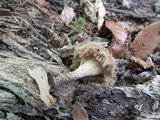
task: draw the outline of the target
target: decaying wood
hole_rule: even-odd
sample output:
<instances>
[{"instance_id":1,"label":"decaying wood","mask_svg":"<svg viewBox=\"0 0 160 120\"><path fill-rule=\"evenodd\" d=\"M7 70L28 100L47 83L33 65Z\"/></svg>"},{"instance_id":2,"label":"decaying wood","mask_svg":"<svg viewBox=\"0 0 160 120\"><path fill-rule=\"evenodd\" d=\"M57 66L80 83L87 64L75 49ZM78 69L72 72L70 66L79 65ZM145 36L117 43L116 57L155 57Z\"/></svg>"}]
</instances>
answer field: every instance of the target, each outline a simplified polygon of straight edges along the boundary
<instances>
[{"instance_id":1,"label":"decaying wood","mask_svg":"<svg viewBox=\"0 0 160 120\"><path fill-rule=\"evenodd\" d=\"M123 13L125 15L126 14L128 16L132 16L136 18L146 18L146 19L150 17L153 18L151 17L155 17L155 14L149 16L147 15L140 15L132 11L129 11L115 8L105 8L108 10L112 10L119 13Z\"/></svg>"},{"instance_id":2,"label":"decaying wood","mask_svg":"<svg viewBox=\"0 0 160 120\"><path fill-rule=\"evenodd\" d=\"M15 54L9 52L1 51L0 54L0 103L0 108L2 111L6 111L11 112L17 114L17 113L24 114L30 116L40 116L44 117L43 112L47 107L44 103L40 98L39 91L37 84L29 75L28 72L28 68L31 68L35 66L40 66L44 67L45 70L51 74L49 75L55 76L59 75L62 73L67 71L67 69L63 67L53 65L49 64L46 62L42 62L35 59L36 60L29 60L17 57L16 56ZM51 115L52 117L55 115Z\"/></svg>"},{"instance_id":3,"label":"decaying wood","mask_svg":"<svg viewBox=\"0 0 160 120\"><path fill-rule=\"evenodd\" d=\"M55 104L48 108L40 98L38 85L30 76L28 72L28 68L33 68L36 66L42 66L47 73L50 73L50 77L62 76L69 71L63 67L52 65L46 62L35 60L29 60L18 57L12 53L8 52L0 51L0 111L2 114L1 118L5 118L4 111L8 112L7 113L7 117L28 119L35 118L47 119L60 118L64 120L71 119L71 111L70 107L73 100L78 100L84 107L88 113L90 117L89 119L94 120L98 119L101 120L113 118L117 118L121 119L128 118L141 118L152 119L156 118L160 116L157 112L160 100L159 89L160 77L158 76L154 79L147 83L142 85L136 85L136 87L110 87L94 86L82 84L78 82L69 82L56 87L55 90L58 91L58 95L59 97L55 103ZM105 108L104 111L100 109ZM97 112L95 114L95 108ZM132 114L132 116L129 115Z\"/></svg>"},{"instance_id":4,"label":"decaying wood","mask_svg":"<svg viewBox=\"0 0 160 120\"><path fill-rule=\"evenodd\" d=\"M159 91L159 86L160 76L157 76L151 81L143 85L140 84L135 87L123 87L125 86L117 87L95 87L86 85L80 86L75 90L75 95L77 100L84 106L87 111L89 115L91 115L90 119L93 120L103 120L114 119L118 120L131 119L138 120L136 119L145 120L151 120L149 119L155 120L160 117L159 110ZM98 112L93 112L96 111Z\"/></svg>"}]
</instances>

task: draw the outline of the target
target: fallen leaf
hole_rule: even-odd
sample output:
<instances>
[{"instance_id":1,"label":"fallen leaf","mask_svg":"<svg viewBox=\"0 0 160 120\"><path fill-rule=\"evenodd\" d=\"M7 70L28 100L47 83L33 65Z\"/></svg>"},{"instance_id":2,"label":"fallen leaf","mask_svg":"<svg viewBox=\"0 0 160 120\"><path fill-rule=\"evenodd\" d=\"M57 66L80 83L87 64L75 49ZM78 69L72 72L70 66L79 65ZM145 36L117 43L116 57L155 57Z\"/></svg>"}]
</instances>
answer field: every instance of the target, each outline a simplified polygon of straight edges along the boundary
<instances>
[{"instance_id":1,"label":"fallen leaf","mask_svg":"<svg viewBox=\"0 0 160 120\"><path fill-rule=\"evenodd\" d=\"M118 56L120 55L124 48L125 44L128 34L126 30L119 24L113 21L106 21L105 24L106 27L111 31L115 38L116 39L114 44L113 45L110 49L111 53L112 51L113 56L117 57Z\"/></svg>"},{"instance_id":2,"label":"fallen leaf","mask_svg":"<svg viewBox=\"0 0 160 120\"><path fill-rule=\"evenodd\" d=\"M74 105L73 106L72 112L71 112L73 119L74 120L89 120L87 112L84 108L80 102L76 101Z\"/></svg>"},{"instance_id":3,"label":"fallen leaf","mask_svg":"<svg viewBox=\"0 0 160 120\"><path fill-rule=\"evenodd\" d=\"M101 0L97 0L93 3L89 0L81 0L80 3L81 7L84 8L84 11L87 16L93 23L97 23L98 30L102 27L104 20L105 12L106 14L105 8L102 1Z\"/></svg>"},{"instance_id":4,"label":"fallen leaf","mask_svg":"<svg viewBox=\"0 0 160 120\"><path fill-rule=\"evenodd\" d=\"M75 12L74 12L73 8L70 7L66 5L65 4L64 9L61 14L60 17L63 22L67 25L72 21L75 16Z\"/></svg>"},{"instance_id":5,"label":"fallen leaf","mask_svg":"<svg viewBox=\"0 0 160 120\"><path fill-rule=\"evenodd\" d=\"M133 55L137 57L142 59L146 59L148 55L152 53L157 46L160 45L160 22L156 22L147 26L142 30L140 31L132 43L133 53Z\"/></svg>"},{"instance_id":6,"label":"fallen leaf","mask_svg":"<svg viewBox=\"0 0 160 120\"><path fill-rule=\"evenodd\" d=\"M95 6L95 10L97 10L98 16L97 15L98 22L97 26L99 31L100 27L101 28L104 22L104 18L105 14L106 13L105 8L101 0L96 0Z\"/></svg>"},{"instance_id":7,"label":"fallen leaf","mask_svg":"<svg viewBox=\"0 0 160 120\"><path fill-rule=\"evenodd\" d=\"M50 93L50 87L48 83L48 79L47 74L43 67L41 66L36 66L33 68L28 68L28 72L31 77L35 80L38 85L40 93L40 97L43 102L49 107L55 103L56 102L56 98L53 97Z\"/></svg>"},{"instance_id":8,"label":"fallen leaf","mask_svg":"<svg viewBox=\"0 0 160 120\"><path fill-rule=\"evenodd\" d=\"M153 69L155 67L153 63L150 63L141 59L142 58L136 58L138 57L131 56L130 58L130 62L131 61L137 64L142 68L145 69L150 69L148 68Z\"/></svg>"},{"instance_id":9,"label":"fallen leaf","mask_svg":"<svg viewBox=\"0 0 160 120\"><path fill-rule=\"evenodd\" d=\"M116 23L120 24L124 29L125 27L125 31L126 29L128 33L132 33L138 31L139 31L145 27L141 24L140 26L139 24L137 25L136 23L132 23L128 21L129 22L126 21L122 22L124 21L120 21Z\"/></svg>"}]
</instances>

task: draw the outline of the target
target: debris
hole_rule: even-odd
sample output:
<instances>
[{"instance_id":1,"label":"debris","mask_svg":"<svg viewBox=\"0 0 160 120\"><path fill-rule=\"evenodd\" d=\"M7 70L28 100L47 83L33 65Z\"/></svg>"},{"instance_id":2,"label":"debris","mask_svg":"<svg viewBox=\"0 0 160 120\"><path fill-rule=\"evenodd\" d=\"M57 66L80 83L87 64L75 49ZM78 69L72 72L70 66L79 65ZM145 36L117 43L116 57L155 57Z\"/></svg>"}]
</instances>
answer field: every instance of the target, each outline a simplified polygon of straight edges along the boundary
<instances>
[{"instance_id":1,"label":"debris","mask_svg":"<svg viewBox=\"0 0 160 120\"><path fill-rule=\"evenodd\" d=\"M50 55L52 59L56 61L59 65L64 66L62 61L60 57L55 53L53 52L55 52L52 48L52 50L47 49L47 53Z\"/></svg>"},{"instance_id":2,"label":"debris","mask_svg":"<svg viewBox=\"0 0 160 120\"><path fill-rule=\"evenodd\" d=\"M145 83L146 84L140 84L136 85L136 89L140 92L142 92L148 95L154 99L159 100L160 100L160 92L159 94L160 88L160 76L158 75L156 76L151 80L150 81Z\"/></svg>"},{"instance_id":3,"label":"debris","mask_svg":"<svg viewBox=\"0 0 160 120\"><path fill-rule=\"evenodd\" d=\"M97 23L98 30L102 27L104 20L105 12L105 8L101 0L96 0L95 3L93 3L89 0L81 0L80 3L81 7L84 8L84 11L87 16L88 18L89 16L89 18L93 23Z\"/></svg>"},{"instance_id":4,"label":"debris","mask_svg":"<svg viewBox=\"0 0 160 120\"><path fill-rule=\"evenodd\" d=\"M155 101L152 107L153 111L154 111L158 110L159 106L159 101Z\"/></svg>"},{"instance_id":5,"label":"debris","mask_svg":"<svg viewBox=\"0 0 160 120\"><path fill-rule=\"evenodd\" d=\"M76 101L73 106L71 114L72 114L73 120L89 120L87 112L80 102Z\"/></svg>"},{"instance_id":6,"label":"debris","mask_svg":"<svg viewBox=\"0 0 160 120\"><path fill-rule=\"evenodd\" d=\"M130 35L131 32L131 34L135 32L137 32L144 28L144 26L142 24L138 25L134 23L132 23L128 21L129 22L125 21L118 21L117 23L122 26L125 30L127 30Z\"/></svg>"},{"instance_id":7,"label":"debris","mask_svg":"<svg viewBox=\"0 0 160 120\"><path fill-rule=\"evenodd\" d=\"M116 42L112 44L114 45L110 48L113 55L116 57L120 55L124 48L125 44L128 34L126 30L119 24L113 21L106 21L105 24L106 27L111 31L114 36L116 40L114 41Z\"/></svg>"},{"instance_id":8,"label":"debris","mask_svg":"<svg viewBox=\"0 0 160 120\"><path fill-rule=\"evenodd\" d=\"M148 95L153 99L158 100L160 100L160 93L158 92L160 89L160 75L156 75L155 77L148 81L142 84L138 84L133 87L124 87L126 86L122 87L115 87L115 88L123 91L127 97L137 98L143 95L144 93ZM160 103L156 103L154 104L158 104ZM155 105L154 106L155 108Z\"/></svg>"},{"instance_id":9,"label":"debris","mask_svg":"<svg viewBox=\"0 0 160 120\"><path fill-rule=\"evenodd\" d=\"M66 5L65 4L64 9L61 14L60 17L63 22L67 25L70 24L70 23L73 19L75 16L75 14L73 8L70 7Z\"/></svg>"},{"instance_id":10,"label":"debris","mask_svg":"<svg viewBox=\"0 0 160 120\"><path fill-rule=\"evenodd\" d=\"M49 5L46 0L40 0L42 1L38 0L36 0L32 1L34 0L29 0L28 3L35 6L41 11L46 14L51 18L52 18L57 22L62 23L61 18L60 20L59 14L54 11L50 9L49 10Z\"/></svg>"},{"instance_id":11,"label":"debris","mask_svg":"<svg viewBox=\"0 0 160 120\"><path fill-rule=\"evenodd\" d=\"M47 74L43 67L41 66L36 66L33 68L28 68L29 75L35 80L38 85L40 93L40 97L42 100L47 106L48 107L49 107L55 103L56 102L56 98L55 98L51 95L49 91L50 91L50 87L48 83L48 79Z\"/></svg>"},{"instance_id":12,"label":"debris","mask_svg":"<svg viewBox=\"0 0 160 120\"><path fill-rule=\"evenodd\" d=\"M131 56L129 60L139 65L139 67L143 68L144 69L149 69L149 68L153 69L155 67L153 63L146 61L143 60L139 58L132 56Z\"/></svg>"},{"instance_id":13,"label":"debris","mask_svg":"<svg viewBox=\"0 0 160 120\"><path fill-rule=\"evenodd\" d=\"M97 23L98 30L101 28L104 22L104 18L106 11L105 13L105 8L101 0L96 0L95 6L95 10L97 10L96 14L98 14L97 20L98 18L98 25Z\"/></svg>"},{"instance_id":14,"label":"debris","mask_svg":"<svg viewBox=\"0 0 160 120\"><path fill-rule=\"evenodd\" d=\"M160 1L158 2L156 2L155 5L155 11L158 13L160 13Z\"/></svg>"},{"instance_id":15,"label":"debris","mask_svg":"<svg viewBox=\"0 0 160 120\"><path fill-rule=\"evenodd\" d=\"M10 120L14 120L12 119L19 120L24 120L20 117L19 117L11 112L9 113L7 113L7 119Z\"/></svg>"},{"instance_id":16,"label":"debris","mask_svg":"<svg viewBox=\"0 0 160 120\"><path fill-rule=\"evenodd\" d=\"M95 14L94 5L89 1L91 0L80 0L80 5L83 9L84 7L84 11L87 16L88 18L89 16L89 18L93 23L97 23L97 18Z\"/></svg>"},{"instance_id":17,"label":"debris","mask_svg":"<svg viewBox=\"0 0 160 120\"><path fill-rule=\"evenodd\" d=\"M122 0L122 6L127 7L125 8L130 8L131 7L130 4L132 3L131 0Z\"/></svg>"},{"instance_id":18,"label":"debris","mask_svg":"<svg viewBox=\"0 0 160 120\"><path fill-rule=\"evenodd\" d=\"M160 22L156 22L154 23L153 23L147 26L141 31L138 34L132 43L133 53L134 56L142 59L146 59L148 55L152 53L156 47L160 44Z\"/></svg>"},{"instance_id":19,"label":"debris","mask_svg":"<svg viewBox=\"0 0 160 120\"><path fill-rule=\"evenodd\" d=\"M127 87L123 86L125 87L115 87L115 88L120 90L123 91L128 98L137 98L141 96L140 92L138 92L135 88L131 87Z\"/></svg>"},{"instance_id":20,"label":"debris","mask_svg":"<svg viewBox=\"0 0 160 120\"><path fill-rule=\"evenodd\" d=\"M29 44L29 42L26 40L22 38L19 35L17 35L13 32L11 30L8 29L5 29L5 30L0 30L0 32L3 32L9 35L8 36L10 36L12 40L12 39L15 40L15 42L20 43L20 44ZM6 42L6 44L8 44L9 45L10 43L8 43ZM5 43L5 40L4 40L4 43ZM6 40L7 41L7 40Z\"/></svg>"},{"instance_id":21,"label":"debris","mask_svg":"<svg viewBox=\"0 0 160 120\"><path fill-rule=\"evenodd\" d=\"M4 34L0 35L0 41L8 45L13 47L13 49L17 49L14 51L20 51L18 52L17 53L17 54L27 58L32 58L32 59L34 58L42 60L44 60L42 57L32 52L27 50L23 45L19 44L20 43L28 43L28 42L24 40L19 37L14 35L14 33L12 33L9 31L0 29L0 33L1 32ZM16 42L18 41L19 43Z\"/></svg>"},{"instance_id":22,"label":"debris","mask_svg":"<svg viewBox=\"0 0 160 120\"><path fill-rule=\"evenodd\" d=\"M106 8L106 10L111 10L116 12L119 13L123 14L125 16L132 16L134 18L139 18L143 19L141 18L147 19L149 17L155 17L156 14L155 13L151 14L146 14L147 10L145 13L143 10L139 10L139 13L138 11L134 12L135 11L121 9L115 8ZM143 13L142 14L142 12L143 12Z\"/></svg>"}]
</instances>

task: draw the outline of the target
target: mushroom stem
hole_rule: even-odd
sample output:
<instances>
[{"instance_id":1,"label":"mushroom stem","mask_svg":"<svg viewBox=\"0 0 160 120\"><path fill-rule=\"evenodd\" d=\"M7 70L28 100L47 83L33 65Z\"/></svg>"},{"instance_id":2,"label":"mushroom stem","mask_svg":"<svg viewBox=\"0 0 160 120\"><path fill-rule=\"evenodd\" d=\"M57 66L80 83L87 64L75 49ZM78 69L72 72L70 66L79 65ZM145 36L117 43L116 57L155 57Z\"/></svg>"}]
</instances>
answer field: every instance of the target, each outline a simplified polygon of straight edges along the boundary
<instances>
[{"instance_id":1,"label":"mushroom stem","mask_svg":"<svg viewBox=\"0 0 160 120\"><path fill-rule=\"evenodd\" d=\"M74 71L56 78L54 78L55 82L55 85L58 85L65 82L79 79L85 77L91 76L100 75L103 77L103 84L107 85L105 86L112 85L113 85L116 79L113 78L116 76L116 70L117 66L115 60L108 50L109 49L102 48L104 47L100 44L95 42L92 42L85 45L79 47L75 49L72 67L77 69Z\"/></svg>"},{"instance_id":2,"label":"mushroom stem","mask_svg":"<svg viewBox=\"0 0 160 120\"><path fill-rule=\"evenodd\" d=\"M62 84L64 82L75 80L85 77L97 75L101 73L102 71L101 66L98 62L98 61L93 58L87 58L77 69L73 71L68 73L65 75L63 75L54 79L56 81L55 84L56 85Z\"/></svg>"}]
</instances>

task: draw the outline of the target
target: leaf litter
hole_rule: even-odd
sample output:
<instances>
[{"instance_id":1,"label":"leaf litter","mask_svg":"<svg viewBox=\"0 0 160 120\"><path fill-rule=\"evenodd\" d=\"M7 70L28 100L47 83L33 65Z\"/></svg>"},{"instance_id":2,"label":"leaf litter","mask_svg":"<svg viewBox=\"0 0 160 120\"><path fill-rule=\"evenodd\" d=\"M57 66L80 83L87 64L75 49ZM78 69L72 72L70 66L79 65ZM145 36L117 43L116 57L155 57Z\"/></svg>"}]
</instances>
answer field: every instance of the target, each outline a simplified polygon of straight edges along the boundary
<instances>
[{"instance_id":1,"label":"leaf litter","mask_svg":"<svg viewBox=\"0 0 160 120\"><path fill-rule=\"evenodd\" d=\"M106 20L105 25L113 34L115 38L115 42L113 43L111 44L113 44L111 48L110 48L113 55L113 56L117 57L116 56L120 55L123 50L125 46L128 35L127 31L119 24L114 22L115 21L107 21Z\"/></svg>"},{"instance_id":2,"label":"leaf litter","mask_svg":"<svg viewBox=\"0 0 160 120\"><path fill-rule=\"evenodd\" d=\"M139 1L125 0L117 2L115 1L104 1L98 0L94 1L86 0L81 0L80 3L71 1L60 2L48 0L31 0L20 3L15 0L17 2L0 2L0 6L4 9L0 9L1 13L0 24L0 48L4 51L9 51L22 58L46 62L47 64L62 66L69 69L73 59L74 53L74 49L92 42L96 42L107 51L111 49L109 55L115 56L114 60L117 62L118 70L115 80L116 82L113 87L109 86L107 87L103 84L97 84L87 83L88 79L92 83L93 79L100 80L101 75L92 76L75 81L70 80L64 84L58 85L56 87L56 78L61 77L62 80L66 80L64 76L67 72L61 73L57 76L49 75L44 69L37 72L31 70L29 74L36 80L37 86L44 96L40 95L42 100L48 107L45 117L50 120L52 111L55 96L49 94L54 89L58 90L57 101L65 101L65 105L69 107L69 110L72 116L68 115L68 113L59 113L60 107L56 106L58 115L53 117L60 118L64 115L74 119L78 120L77 115L81 119L97 119L101 120L108 119L131 119L142 118L151 119L158 118L159 104L160 100L158 92L159 88L159 77L158 72L159 66L159 62L156 62L159 56L159 22L152 22L159 20L158 9L153 9L158 3L156 0L151 2L143 1ZM98 36L99 28L103 29L103 26L110 30L115 40L111 46L107 44L107 43L112 41L109 33L106 32L104 38ZM73 112L70 104L75 100L79 103L74 106L78 112ZM86 22L75 25L78 21L80 17ZM73 34L68 35L66 41L66 35L72 31L74 30ZM112 68L109 65L105 68L109 71ZM97 56L99 60L103 61L102 56ZM67 6L71 6L67 10L63 9ZM77 40L81 32L81 40ZM84 12L82 9L82 5L84 5ZM137 8L136 4L139 4L139 8ZM46 78L47 75L48 79L40 79L42 78ZM61 18L65 16L65 20ZM126 27L122 26L124 25L129 25ZM82 60L82 64L86 60ZM47 85L47 89L43 87ZM127 41L130 46L127 46ZM94 51L90 50L91 54ZM64 12L66 14L60 14ZM88 56L85 53L84 56ZM41 81L43 85L40 84ZM50 102L45 102L49 100ZM65 117L61 119L66 119Z\"/></svg>"}]
</instances>

